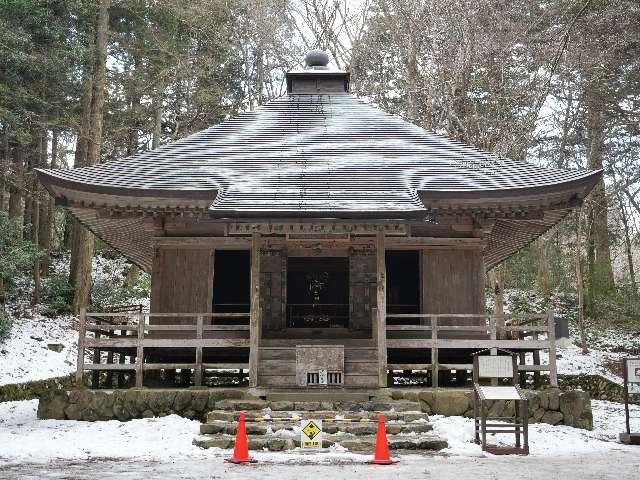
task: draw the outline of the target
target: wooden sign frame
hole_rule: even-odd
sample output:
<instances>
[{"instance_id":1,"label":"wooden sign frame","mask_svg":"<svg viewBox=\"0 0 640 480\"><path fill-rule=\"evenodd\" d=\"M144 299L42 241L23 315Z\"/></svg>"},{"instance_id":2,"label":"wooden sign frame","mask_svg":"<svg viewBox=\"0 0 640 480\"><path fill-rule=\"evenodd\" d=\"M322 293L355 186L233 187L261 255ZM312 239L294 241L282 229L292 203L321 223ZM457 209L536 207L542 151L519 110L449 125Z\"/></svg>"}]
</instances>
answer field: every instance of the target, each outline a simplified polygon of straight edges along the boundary
<instances>
[{"instance_id":1,"label":"wooden sign frame","mask_svg":"<svg viewBox=\"0 0 640 480\"><path fill-rule=\"evenodd\" d=\"M628 391L631 383L640 387L640 382L636 381L631 382L629 378L629 364L632 362L638 366L634 367L640 369L640 358L623 358L623 376L624 382L623 389L623 393L625 408L625 414L626 432L620 433L619 438L622 443L634 445L640 445L640 432L631 432L630 423L629 398L630 395L640 395L640 390L632 392ZM640 375L635 375L636 380Z\"/></svg>"}]
</instances>

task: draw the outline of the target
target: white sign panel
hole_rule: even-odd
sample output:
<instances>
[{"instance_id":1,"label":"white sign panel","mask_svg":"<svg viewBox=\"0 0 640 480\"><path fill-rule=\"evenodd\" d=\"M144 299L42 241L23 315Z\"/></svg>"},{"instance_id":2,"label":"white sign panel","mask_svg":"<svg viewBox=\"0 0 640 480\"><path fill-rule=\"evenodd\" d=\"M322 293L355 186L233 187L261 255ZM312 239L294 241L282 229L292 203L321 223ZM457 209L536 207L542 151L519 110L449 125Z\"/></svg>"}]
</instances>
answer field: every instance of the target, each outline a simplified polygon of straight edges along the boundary
<instances>
[{"instance_id":1,"label":"white sign panel","mask_svg":"<svg viewBox=\"0 0 640 480\"><path fill-rule=\"evenodd\" d=\"M322 448L322 420L301 420L301 448Z\"/></svg>"},{"instance_id":2,"label":"white sign panel","mask_svg":"<svg viewBox=\"0 0 640 480\"><path fill-rule=\"evenodd\" d=\"M511 356L489 356L485 355L478 357L478 371L479 377L488 378L508 378L513 376L513 361Z\"/></svg>"},{"instance_id":3,"label":"white sign panel","mask_svg":"<svg viewBox=\"0 0 640 480\"><path fill-rule=\"evenodd\" d=\"M325 369L319 369L319 384L322 385L327 385L327 370Z\"/></svg>"},{"instance_id":4,"label":"white sign panel","mask_svg":"<svg viewBox=\"0 0 640 480\"><path fill-rule=\"evenodd\" d=\"M640 359L628 359L626 363L627 365L627 370L628 392L631 393L640 393Z\"/></svg>"}]
</instances>

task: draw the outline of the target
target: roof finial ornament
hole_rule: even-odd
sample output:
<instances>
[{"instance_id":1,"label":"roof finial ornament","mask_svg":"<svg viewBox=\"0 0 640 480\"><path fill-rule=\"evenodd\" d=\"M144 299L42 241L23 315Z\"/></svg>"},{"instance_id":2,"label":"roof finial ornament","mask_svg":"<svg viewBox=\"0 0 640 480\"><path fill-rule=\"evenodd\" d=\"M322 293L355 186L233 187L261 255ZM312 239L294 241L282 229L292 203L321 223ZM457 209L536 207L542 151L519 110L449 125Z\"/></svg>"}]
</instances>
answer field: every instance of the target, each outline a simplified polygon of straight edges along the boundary
<instances>
[{"instance_id":1,"label":"roof finial ornament","mask_svg":"<svg viewBox=\"0 0 640 480\"><path fill-rule=\"evenodd\" d=\"M325 52L321 50L310 50L305 56L304 60L307 68L321 68L319 69L327 68L329 61L329 55Z\"/></svg>"}]
</instances>

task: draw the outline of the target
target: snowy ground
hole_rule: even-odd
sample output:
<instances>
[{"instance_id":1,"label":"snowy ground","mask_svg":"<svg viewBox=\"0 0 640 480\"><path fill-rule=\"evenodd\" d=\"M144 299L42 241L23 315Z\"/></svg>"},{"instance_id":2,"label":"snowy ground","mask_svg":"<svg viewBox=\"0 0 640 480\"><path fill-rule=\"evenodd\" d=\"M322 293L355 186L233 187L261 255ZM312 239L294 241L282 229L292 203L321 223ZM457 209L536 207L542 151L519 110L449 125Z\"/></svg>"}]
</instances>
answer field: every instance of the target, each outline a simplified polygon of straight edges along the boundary
<instances>
[{"instance_id":1,"label":"snowy ground","mask_svg":"<svg viewBox=\"0 0 640 480\"><path fill-rule=\"evenodd\" d=\"M207 468L209 474L241 471L223 464L222 460L230 455L230 451L216 449L202 450L190 443L198 433L199 423L173 415L164 418L142 419L125 422L112 421L95 423L36 419L37 400L0 403L0 478L22 478L18 474L32 473L35 478L59 478L60 465L78 471L71 478L91 478L90 473L112 467L115 460L129 466L132 472L144 464L151 471L156 468L166 478L192 478L176 466L188 461L193 463L188 469L190 475ZM510 456L514 467L567 459L574 463L587 458L604 468L618 468L624 465L635 466L635 476L617 478L637 478L640 471L640 448L622 445L616 442L618 433L624 429L623 406L611 402L593 401L595 430L591 432L563 426L554 427L542 424L530 425L531 455L528 460ZM473 427L471 419L435 416L433 420L435 431L449 439L450 447L439 455L399 455L401 463L385 472L426 478L442 469L453 474L456 466L460 468L487 468L508 469L508 463L502 458L482 454L479 447L471 442ZM242 478L269 478L270 470L263 465L279 464L299 467L317 463L336 469L335 474L342 478L361 476L365 464L370 456L353 454L332 448L321 454L310 455L294 451L287 453L254 452L261 465L242 471ZM633 406L633 429L640 430L640 406ZM600 476L581 476L580 478L604 478ZM599 466L593 474L602 472ZM255 476L244 476L253 471ZM87 477L80 476L85 469Z\"/></svg>"},{"instance_id":2,"label":"snowy ground","mask_svg":"<svg viewBox=\"0 0 640 480\"><path fill-rule=\"evenodd\" d=\"M77 352L77 331L72 328L73 316L64 316L53 319L44 317L38 314L28 313L32 318L26 316L15 321L10 337L0 344L0 385L37 380L66 375L75 371ZM64 348L59 352L48 349L47 344L61 344Z\"/></svg>"}]
</instances>

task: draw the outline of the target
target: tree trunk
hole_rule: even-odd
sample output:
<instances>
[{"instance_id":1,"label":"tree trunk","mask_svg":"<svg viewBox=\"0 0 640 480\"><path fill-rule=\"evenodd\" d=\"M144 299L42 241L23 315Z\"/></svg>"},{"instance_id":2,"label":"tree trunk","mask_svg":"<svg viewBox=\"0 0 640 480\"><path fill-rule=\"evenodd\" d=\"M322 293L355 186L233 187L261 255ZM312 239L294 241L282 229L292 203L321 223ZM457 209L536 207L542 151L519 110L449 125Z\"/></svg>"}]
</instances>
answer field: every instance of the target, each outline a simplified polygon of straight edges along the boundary
<instances>
[{"instance_id":1,"label":"tree trunk","mask_svg":"<svg viewBox=\"0 0 640 480\"><path fill-rule=\"evenodd\" d=\"M0 165L0 210L4 211L8 209L9 183L8 182L9 178L10 160L9 134L6 127L2 132L3 143L2 152L2 162Z\"/></svg>"},{"instance_id":2,"label":"tree trunk","mask_svg":"<svg viewBox=\"0 0 640 480\"><path fill-rule=\"evenodd\" d=\"M162 94L160 89L154 96L152 102L153 102L154 118L154 126L152 140L152 147L153 149L157 148L160 144L161 140L162 128L162 116L163 112L162 105Z\"/></svg>"},{"instance_id":3,"label":"tree trunk","mask_svg":"<svg viewBox=\"0 0 640 480\"><path fill-rule=\"evenodd\" d=\"M89 66L85 74L81 103L82 109L77 130L77 135L74 162L74 168L86 166L88 142L87 136L90 129L90 116L92 89L92 70ZM69 283L75 286L79 257L78 252L80 232L84 227L73 217L67 212L67 227L66 232L69 234L67 238L70 243L71 255L70 260Z\"/></svg>"},{"instance_id":4,"label":"tree trunk","mask_svg":"<svg viewBox=\"0 0 640 480\"><path fill-rule=\"evenodd\" d=\"M489 278L490 278L491 287L494 293L494 300L493 315L504 315L504 291L506 280L506 264L502 263L491 270ZM505 325L504 317L499 317L496 321L496 325L499 329Z\"/></svg>"},{"instance_id":5,"label":"tree trunk","mask_svg":"<svg viewBox=\"0 0 640 480\"><path fill-rule=\"evenodd\" d=\"M46 255L42 265L42 276L49 276L51 260L51 255L53 247L53 239L55 235L55 208L54 199L46 193L43 197L43 210L46 216L46 222L41 219L39 232L40 238L40 243ZM57 168L58 143L59 129L55 126L52 131L51 156L50 168L54 169Z\"/></svg>"},{"instance_id":6,"label":"tree trunk","mask_svg":"<svg viewBox=\"0 0 640 480\"><path fill-rule=\"evenodd\" d=\"M576 211L576 234L575 257L576 281L576 288L578 300L578 324L583 355L588 353L586 335L586 330L584 310L584 293L583 278L581 262L582 225L581 216L581 210Z\"/></svg>"},{"instance_id":7,"label":"tree trunk","mask_svg":"<svg viewBox=\"0 0 640 480\"><path fill-rule=\"evenodd\" d=\"M635 277L635 270L633 258L633 251L626 208L622 200L622 196L618 193L618 202L620 206L621 218L624 233L625 243L625 248L627 259L630 281L634 295L638 296L638 288Z\"/></svg>"},{"instance_id":8,"label":"tree trunk","mask_svg":"<svg viewBox=\"0 0 640 480\"><path fill-rule=\"evenodd\" d=\"M611 292L615 287L612 267L608 226L608 202L603 178L590 193L590 217L589 240L593 246L593 267L589 273L590 296L592 301L595 295ZM602 153L604 145L605 131L605 119L602 95L597 89L598 79L592 76L587 81L587 85L585 93L585 102L587 110L587 160L589 169L603 169L603 158Z\"/></svg>"},{"instance_id":9,"label":"tree trunk","mask_svg":"<svg viewBox=\"0 0 640 480\"><path fill-rule=\"evenodd\" d=\"M536 241L536 248L538 252L538 263L537 282L539 290L543 295L546 304L549 303L551 295L549 265L547 253L547 238L543 235Z\"/></svg>"},{"instance_id":10,"label":"tree trunk","mask_svg":"<svg viewBox=\"0 0 640 480\"><path fill-rule=\"evenodd\" d=\"M24 152L22 147L19 144L14 148L13 165L13 172L9 189L9 198L8 215L11 220L17 221L21 215L22 201L23 169Z\"/></svg>"},{"instance_id":11,"label":"tree trunk","mask_svg":"<svg viewBox=\"0 0 640 480\"><path fill-rule=\"evenodd\" d=\"M90 128L87 148L86 165L93 165L99 161L101 144L105 90L106 64L109 12L110 0L100 0L96 37L90 115ZM77 221L74 231L74 237L77 243L76 250L77 261L75 268L75 288L72 309L77 313L90 302L91 282L91 270L95 239L92 233L79 225Z\"/></svg>"}]
</instances>

